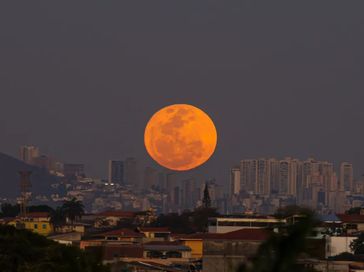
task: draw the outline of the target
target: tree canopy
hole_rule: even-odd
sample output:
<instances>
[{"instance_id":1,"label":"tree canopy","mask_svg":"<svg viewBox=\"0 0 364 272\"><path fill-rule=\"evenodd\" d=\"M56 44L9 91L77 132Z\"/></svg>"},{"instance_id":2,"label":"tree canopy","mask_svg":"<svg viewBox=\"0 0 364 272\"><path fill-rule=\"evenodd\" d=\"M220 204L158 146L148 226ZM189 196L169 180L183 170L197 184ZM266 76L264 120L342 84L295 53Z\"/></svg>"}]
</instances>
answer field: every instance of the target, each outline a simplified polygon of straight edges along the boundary
<instances>
[{"instance_id":1,"label":"tree canopy","mask_svg":"<svg viewBox=\"0 0 364 272\"><path fill-rule=\"evenodd\" d=\"M71 200L64 202L61 208L61 210L66 218L68 218L71 222L72 223L78 218L80 218L84 213L84 206L81 201L77 200L76 198L72 198Z\"/></svg>"},{"instance_id":2,"label":"tree canopy","mask_svg":"<svg viewBox=\"0 0 364 272\"><path fill-rule=\"evenodd\" d=\"M10 272L14 271L25 272L66 272L70 271L77 272L105 272L110 271L108 267L101 265L100 257L87 252L82 251L76 247L61 245L44 237L27 230L19 230L11 226L0 226L0 267L2 272Z\"/></svg>"},{"instance_id":3,"label":"tree canopy","mask_svg":"<svg viewBox=\"0 0 364 272\"><path fill-rule=\"evenodd\" d=\"M191 211L185 211L180 215L176 213L163 215L165 214L160 215L157 220L153 225L157 226L166 227L170 228L171 231L175 233L186 233L205 232L207 231L208 221L208 217L214 217L219 215L215 208L207 208L201 207Z\"/></svg>"},{"instance_id":4,"label":"tree canopy","mask_svg":"<svg viewBox=\"0 0 364 272\"><path fill-rule=\"evenodd\" d=\"M307 209L302 210L295 207L289 207L278 212L282 216L291 216L297 214L304 214L305 216L301 218L301 220L283 230L279 233L272 234L270 238L261 245L258 250L256 256L251 263L242 265L238 272L290 272L294 271L298 272L302 271L306 272L315 270L306 268L297 264L298 257L303 253L307 253L308 250L307 245L307 238L311 233L316 223L316 219L314 213Z\"/></svg>"},{"instance_id":5,"label":"tree canopy","mask_svg":"<svg viewBox=\"0 0 364 272\"><path fill-rule=\"evenodd\" d=\"M364 233L362 232L361 232L357 239L353 240L350 245L351 250L357 255L362 254L364 254Z\"/></svg>"},{"instance_id":6,"label":"tree canopy","mask_svg":"<svg viewBox=\"0 0 364 272\"><path fill-rule=\"evenodd\" d=\"M354 214L358 215L361 214L362 207L353 207L355 208L351 208L345 212L346 214L350 215L354 215Z\"/></svg>"},{"instance_id":7,"label":"tree canopy","mask_svg":"<svg viewBox=\"0 0 364 272\"><path fill-rule=\"evenodd\" d=\"M209 189L207 181L205 184L203 199L202 202L203 204L201 205L205 208L211 208L211 199L209 193Z\"/></svg>"}]
</instances>

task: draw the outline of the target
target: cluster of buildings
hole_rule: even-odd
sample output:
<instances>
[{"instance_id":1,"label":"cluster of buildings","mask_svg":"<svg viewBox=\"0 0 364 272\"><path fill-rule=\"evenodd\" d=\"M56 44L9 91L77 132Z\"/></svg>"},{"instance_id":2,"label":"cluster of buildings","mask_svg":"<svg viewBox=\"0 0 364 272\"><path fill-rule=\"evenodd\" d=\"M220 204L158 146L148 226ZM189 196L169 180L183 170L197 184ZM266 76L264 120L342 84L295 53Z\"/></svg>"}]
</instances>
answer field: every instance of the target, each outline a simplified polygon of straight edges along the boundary
<instances>
[{"instance_id":1,"label":"cluster of buildings","mask_svg":"<svg viewBox=\"0 0 364 272\"><path fill-rule=\"evenodd\" d=\"M142 169L136 158L129 157L124 160L109 160L107 166L108 174L107 179L101 179L88 176L86 173L84 164L76 163L63 163L56 160L47 155L41 153L38 147L30 145L20 147L20 159L28 164L43 168L58 177L58 181L50 186L51 190L49 195L40 195L32 194L32 200L40 204L46 204L54 206L63 201L74 197L83 202L87 210L91 212L99 212L106 208L113 209L125 209L135 211L153 209L160 213L181 212L185 210L191 210L202 205L203 191L207 183L209 189L212 205L219 208L220 212L224 213L226 210L226 196L224 187L220 185L213 179L207 181L201 178L189 178L181 177L178 173L158 170L149 166Z\"/></svg>"},{"instance_id":2,"label":"cluster of buildings","mask_svg":"<svg viewBox=\"0 0 364 272\"><path fill-rule=\"evenodd\" d=\"M86 251L98 252L102 257L103 263L110 265L112 271L169 271L173 272L182 271L206 271L211 272L236 271L241 264L249 262L256 254L261 244L265 242L272 234L281 232L289 225L302 219L302 215L291 215L284 218L280 217L242 214L238 216L222 216L210 218L207 231L203 233L175 233L167 226L155 226L157 216L151 211L140 212L120 211L105 211L96 213L86 213L74 222L61 225L53 226L50 215L44 212L28 213L25 218L20 216L0 219L0 224L12 225L18 228L24 228L45 236L49 239L65 245L72 245ZM345 272L364 271L364 261L343 260L337 257L344 253L353 253L350 245L364 229L364 214L335 214L328 216L322 216L319 223L307 240L308 248L306 254L299 258L298 265L317 269L314 271L330 271Z\"/></svg>"},{"instance_id":3,"label":"cluster of buildings","mask_svg":"<svg viewBox=\"0 0 364 272\"><path fill-rule=\"evenodd\" d=\"M273 158L256 159L242 160L239 165L231 169L230 182L230 194L233 198L229 208L231 212L252 211L263 213L272 213L278 208L292 204L309 207L316 210L320 213L342 212L352 207L361 207L364 203L364 180L354 180L353 164L346 162L341 162L337 175L333 163L326 161L320 161L310 158L304 161L291 158L286 158L281 160Z\"/></svg>"},{"instance_id":4,"label":"cluster of buildings","mask_svg":"<svg viewBox=\"0 0 364 272\"><path fill-rule=\"evenodd\" d=\"M49 196L32 195L32 203L59 206L64 200L75 198L82 201L87 211L77 222L54 226L48 213L29 213L12 218L0 218L0 223L31 230L63 244L77 246L84 250L99 251L105 264L110 264L114 271L218 271L236 271L239 265L250 260L256 253L259 247L274 232L278 232L300 218L290 217L284 218L272 216L279 208L290 205L300 205L312 208L322 216L320 225L316 229L308 244L312 246L312 254L299 260L300 265L314 268L318 271L326 271L328 267L333 271L364 271L364 264L360 262L346 261L337 261L335 257L346 252L353 253L350 245L364 229L364 213L352 215L344 214L350 207L364 207L364 181L354 180L353 165L344 161L336 172L332 163L310 159L303 161L297 159L287 158L280 160L274 158L245 160L231 169L229 191L214 180L207 180L192 178L181 178L177 173L165 172L149 167L144 168L144 172L140 172L138 162L134 157L123 160L110 160L108 164L108 178L104 180L86 176L84 165L55 162L40 153L36 146L23 146L20 151L21 158L24 162L44 168L60 178L57 183L51 184L52 192ZM180 213L187 209L191 210L202 205L204 188L208 188L211 206L216 207L222 216L209 219L207 233L173 233L168 226L156 227L157 214Z\"/></svg>"},{"instance_id":5,"label":"cluster of buildings","mask_svg":"<svg viewBox=\"0 0 364 272\"><path fill-rule=\"evenodd\" d=\"M39 148L35 146L21 146L20 151L20 157L24 162L47 169L50 173L59 177L59 182L52 185L53 189L58 189L50 196L34 196L35 199L45 201L62 201L66 198L75 197L83 201L89 211L96 212L106 207L114 209L143 210L153 208L159 213L181 212L185 210L191 210L200 206L204 188L208 185L212 206L216 207L220 213L225 214L248 212L256 212L262 214L272 214L279 208L290 205L306 206L316 210L319 214L341 213L352 207L360 207L364 205L364 180L355 180L353 166L350 162L342 162L336 170L332 162L320 161L310 158L304 161L288 157L283 159L267 158L243 160L230 170L230 182L224 185L220 184L213 179L209 180L193 177L183 177L177 173L153 168L148 166L142 169L136 158L129 157L124 160L110 160L107 165L108 175L106 180L87 177L84 164L68 163L62 163L40 153Z\"/></svg>"}]
</instances>

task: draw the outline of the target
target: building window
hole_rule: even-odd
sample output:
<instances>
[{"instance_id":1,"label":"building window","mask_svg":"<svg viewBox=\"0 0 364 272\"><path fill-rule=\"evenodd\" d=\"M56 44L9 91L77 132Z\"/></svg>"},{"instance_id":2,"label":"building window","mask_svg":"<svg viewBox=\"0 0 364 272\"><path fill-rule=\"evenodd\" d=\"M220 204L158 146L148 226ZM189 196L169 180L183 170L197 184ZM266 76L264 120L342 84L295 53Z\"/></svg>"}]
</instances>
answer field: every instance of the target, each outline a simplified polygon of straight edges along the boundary
<instances>
[{"instance_id":1,"label":"building window","mask_svg":"<svg viewBox=\"0 0 364 272\"><path fill-rule=\"evenodd\" d=\"M154 237L157 238L167 238L168 237L168 233L155 233Z\"/></svg>"},{"instance_id":2,"label":"building window","mask_svg":"<svg viewBox=\"0 0 364 272\"><path fill-rule=\"evenodd\" d=\"M167 258L182 258L182 254L181 252L173 251L169 251L171 252L167 252L166 255Z\"/></svg>"},{"instance_id":3,"label":"building window","mask_svg":"<svg viewBox=\"0 0 364 272\"><path fill-rule=\"evenodd\" d=\"M34 229L38 229L38 224L34 224Z\"/></svg>"},{"instance_id":4,"label":"building window","mask_svg":"<svg viewBox=\"0 0 364 272\"><path fill-rule=\"evenodd\" d=\"M46 230L45 229L47 228L46 224L42 224L42 229Z\"/></svg>"},{"instance_id":5,"label":"building window","mask_svg":"<svg viewBox=\"0 0 364 272\"><path fill-rule=\"evenodd\" d=\"M161 258L165 255L161 252L159 251L148 251L147 253L147 257L150 258Z\"/></svg>"}]
</instances>

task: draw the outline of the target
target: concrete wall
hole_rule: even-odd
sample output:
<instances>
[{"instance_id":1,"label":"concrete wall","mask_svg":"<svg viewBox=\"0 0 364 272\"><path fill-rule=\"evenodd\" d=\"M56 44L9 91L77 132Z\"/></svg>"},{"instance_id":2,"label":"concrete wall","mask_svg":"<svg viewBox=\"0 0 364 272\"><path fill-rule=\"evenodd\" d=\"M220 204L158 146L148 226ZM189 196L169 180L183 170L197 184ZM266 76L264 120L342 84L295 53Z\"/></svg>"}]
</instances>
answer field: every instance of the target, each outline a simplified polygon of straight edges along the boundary
<instances>
[{"instance_id":1,"label":"concrete wall","mask_svg":"<svg viewBox=\"0 0 364 272\"><path fill-rule=\"evenodd\" d=\"M333 236L327 238L327 250L326 257L335 256L345 252L353 253L350 248L350 244L354 239L355 241L356 237L337 237Z\"/></svg>"},{"instance_id":2,"label":"concrete wall","mask_svg":"<svg viewBox=\"0 0 364 272\"><path fill-rule=\"evenodd\" d=\"M237 271L238 267L243 263L246 262L247 258L253 256L256 252L258 248L261 243L253 241L241 241L219 240L205 240L203 247L203 271L210 272L220 272Z\"/></svg>"},{"instance_id":3,"label":"concrete wall","mask_svg":"<svg viewBox=\"0 0 364 272\"><path fill-rule=\"evenodd\" d=\"M191 248L191 257L194 258L202 258L203 250L203 241L201 240L184 240L182 241L183 245L187 246Z\"/></svg>"},{"instance_id":4,"label":"concrete wall","mask_svg":"<svg viewBox=\"0 0 364 272\"><path fill-rule=\"evenodd\" d=\"M243 229L247 229L249 227L237 226L209 226L208 228L208 232L211 233L226 233L235 231Z\"/></svg>"}]
</instances>

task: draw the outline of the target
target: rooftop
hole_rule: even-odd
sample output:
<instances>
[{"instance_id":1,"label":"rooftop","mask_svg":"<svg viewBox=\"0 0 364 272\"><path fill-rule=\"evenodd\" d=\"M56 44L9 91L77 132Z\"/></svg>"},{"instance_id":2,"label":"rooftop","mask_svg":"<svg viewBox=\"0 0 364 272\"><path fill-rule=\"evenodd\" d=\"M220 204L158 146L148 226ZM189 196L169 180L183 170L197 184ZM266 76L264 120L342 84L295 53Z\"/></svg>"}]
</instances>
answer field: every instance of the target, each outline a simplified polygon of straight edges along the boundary
<instances>
[{"instance_id":1,"label":"rooftop","mask_svg":"<svg viewBox=\"0 0 364 272\"><path fill-rule=\"evenodd\" d=\"M342 222L347 223L364 223L364 215L356 214L351 215L345 214L337 214L337 216Z\"/></svg>"},{"instance_id":2,"label":"rooftop","mask_svg":"<svg viewBox=\"0 0 364 272\"><path fill-rule=\"evenodd\" d=\"M225 233L204 233L186 234L182 234L174 235L175 239L186 240L223 240L258 241L263 241L267 239L270 234L269 231L262 229L242 229L236 231Z\"/></svg>"},{"instance_id":3,"label":"rooftop","mask_svg":"<svg viewBox=\"0 0 364 272\"><path fill-rule=\"evenodd\" d=\"M105 212L98 213L97 216L106 217L116 217L127 218L131 218L135 217L135 213L134 212L126 211L103 211Z\"/></svg>"},{"instance_id":4,"label":"rooftop","mask_svg":"<svg viewBox=\"0 0 364 272\"><path fill-rule=\"evenodd\" d=\"M140 245L115 245L107 244L104 248L104 254L103 258L106 260L112 260L116 257L140 258L144 257L143 256L143 247Z\"/></svg>"},{"instance_id":5,"label":"rooftop","mask_svg":"<svg viewBox=\"0 0 364 272\"><path fill-rule=\"evenodd\" d=\"M144 246L145 250L159 250L164 251L162 250L173 251L191 251L191 248L183 245L178 241L152 241L154 242L145 243Z\"/></svg>"},{"instance_id":6,"label":"rooftop","mask_svg":"<svg viewBox=\"0 0 364 272\"><path fill-rule=\"evenodd\" d=\"M136 232L133 230L125 228L122 229L114 230L99 234L96 235L99 236L105 236L103 237L110 236L125 237L132 238L140 238L144 237L144 235L140 233Z\"/></svg>"},{"instance_id":7,"label":"rooftop","mask_svg":"<svg viewBox=\"0 0 364 272\"><path fill-rule=\"evenodd\" d=\"M26 217L31 218L49 218L50 216L51 215L47 212L31 212L27 213Z\"/></svg>"},{"instance_id":8,"label":"rooftop","mask_svg":"<svg viewBox=\"0 0 364 272\"><path fill-rule=\"evenodd\" d=\"M141 227L137 229L141 232L152 232L165 233L169 233L172 232L168 229L170 228L163 227Z\"/></svg>"}]
</instances>

